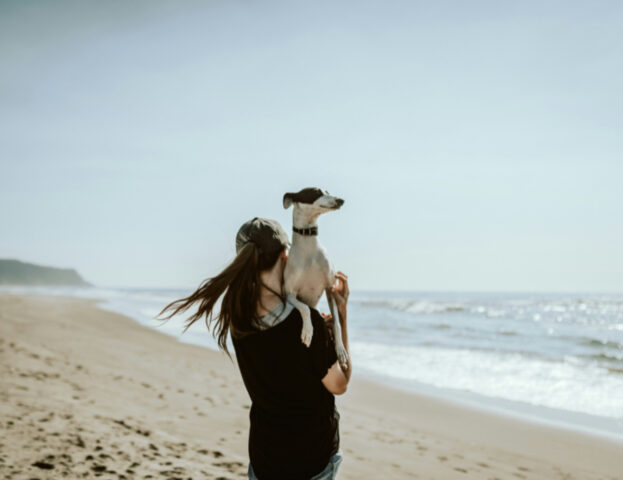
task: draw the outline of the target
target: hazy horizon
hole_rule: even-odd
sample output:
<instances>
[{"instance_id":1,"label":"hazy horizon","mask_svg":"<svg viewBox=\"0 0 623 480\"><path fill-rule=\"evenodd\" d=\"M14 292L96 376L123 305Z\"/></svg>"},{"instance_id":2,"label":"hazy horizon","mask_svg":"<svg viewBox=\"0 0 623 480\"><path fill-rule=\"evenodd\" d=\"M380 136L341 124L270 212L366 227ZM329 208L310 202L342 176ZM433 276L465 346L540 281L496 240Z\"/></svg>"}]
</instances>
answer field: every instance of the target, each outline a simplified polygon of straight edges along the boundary
<instances>
[{"instance_id":1,"label":"hazy horizon","mask_svg":"<svg viewBox=\"0 0 623 480\"><path fill-rule=\"evenodd\" d=\"M623 292L623 187L623 88L623 4L605 1L537 2L265 2L59 2L0 3L0 202L0 257L62 268L74 268L88 281L99 286L191 288L232 261L237 227L253 216L273 217L291 232L291 210L282 209L282 194L315 185L345 199L342 209L319 218L319 237L337 268L349 274L352 290L499 292Z\"/></svg>"}]
</instances>

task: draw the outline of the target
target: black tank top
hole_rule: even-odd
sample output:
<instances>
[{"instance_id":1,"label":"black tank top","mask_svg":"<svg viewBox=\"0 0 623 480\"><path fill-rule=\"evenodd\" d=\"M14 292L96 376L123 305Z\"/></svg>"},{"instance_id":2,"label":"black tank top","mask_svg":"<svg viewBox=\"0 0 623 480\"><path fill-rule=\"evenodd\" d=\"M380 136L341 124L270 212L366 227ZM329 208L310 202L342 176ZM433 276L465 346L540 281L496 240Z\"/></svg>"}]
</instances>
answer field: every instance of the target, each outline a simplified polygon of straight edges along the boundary
<instances>
[{"instance_id":1,"label":"black tank top","mask_svg":"<svg viewBox=\"0 0 623 480\"><path fill-rule=\"evenodd\" d=\"M329 336L325 322L319 312L311 308L313 335L309 349L301 341L302 318L296 308L282 321L276 325L240 339L232 339L241 375L252 402L250 414L249 455L254 472L260 480L307 480L322 471L339 448L339 414L335 406L334 396L324 387L321 380L337 359L334 344Z\"/></svg>"}]
</instances>

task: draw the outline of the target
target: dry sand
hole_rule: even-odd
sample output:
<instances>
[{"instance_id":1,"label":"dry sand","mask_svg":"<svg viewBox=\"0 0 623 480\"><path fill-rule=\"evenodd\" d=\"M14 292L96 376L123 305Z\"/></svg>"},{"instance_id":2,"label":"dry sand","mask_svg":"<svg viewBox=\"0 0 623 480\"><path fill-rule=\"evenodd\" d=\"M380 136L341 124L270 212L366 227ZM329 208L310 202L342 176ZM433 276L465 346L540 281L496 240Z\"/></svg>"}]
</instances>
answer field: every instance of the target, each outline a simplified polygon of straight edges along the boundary
<instances>
[{"instance_id":1,"label":"dry sand","mask_svg":"<svg viewBox=\"0 0 623 480\"><path fill-rule=\"evenodd\" d=\"M129 479L246 479L249 400L236 367L224 354L184 343L134 322L130 318L96 308L97 301L54 297L26 296L0 293L0 478L13 480L74 478ZM579 479L623 479L623 445L604 439L498 416L428 397L401 392L358 378L355 359L355 373L347 394L336 398L341 415L341 444L345 455L339 479Z\"/></svg>"}]
</instances>

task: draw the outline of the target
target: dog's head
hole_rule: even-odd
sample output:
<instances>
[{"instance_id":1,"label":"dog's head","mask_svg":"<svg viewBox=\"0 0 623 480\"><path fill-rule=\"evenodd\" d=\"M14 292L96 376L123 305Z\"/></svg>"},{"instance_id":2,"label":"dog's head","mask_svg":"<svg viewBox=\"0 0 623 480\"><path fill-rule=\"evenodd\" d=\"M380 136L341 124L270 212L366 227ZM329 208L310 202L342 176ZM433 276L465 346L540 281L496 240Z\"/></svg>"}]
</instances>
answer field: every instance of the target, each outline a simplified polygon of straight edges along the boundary
<instances>
[{"instance_id":1,"label":"dog's head","mask_svg":"<svg viewBox=\"0 0 623 480\"><path fill-rule=\"evenodd\" d=\"M330 195L329 193L318 188L311 187L303 189L296 193L286 193L283 198L283 205L285 210L294 204L295 208L299 208L314 214L321 214L333 210L339 209L344 203L343 199Z\"/></svg>"}]
</instances>

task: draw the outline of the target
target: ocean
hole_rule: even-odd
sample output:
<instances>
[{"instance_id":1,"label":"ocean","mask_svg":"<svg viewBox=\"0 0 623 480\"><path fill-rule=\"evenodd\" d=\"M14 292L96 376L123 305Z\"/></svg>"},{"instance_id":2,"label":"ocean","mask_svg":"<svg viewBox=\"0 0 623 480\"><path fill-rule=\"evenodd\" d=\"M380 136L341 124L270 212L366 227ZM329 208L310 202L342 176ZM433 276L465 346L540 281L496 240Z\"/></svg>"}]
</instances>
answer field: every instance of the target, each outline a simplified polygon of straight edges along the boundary
<instances>
[{"instance_id":1,"label":"ocean","mask_svg":"<svg viewBox=\"0 0 623 480\"><path fill-rule=\"evenodd\" d=\"M349 303L349 343L356 375L363 375L398 388L414 391L534 420L616 437L623 440L623 294L538 293L484 293L352 291ZM98 287L3 287L0 291L19 293L101 299L100 308L128 315L143 325L157 329L182 341L217 350L217 344L201 320L182 335L183 321L190 313L183 314L163 324L154 318L167 303L192 293L190 289L165 289ZM324 298L318 310L329 312Z\"/></svg>"}]
</instances>

